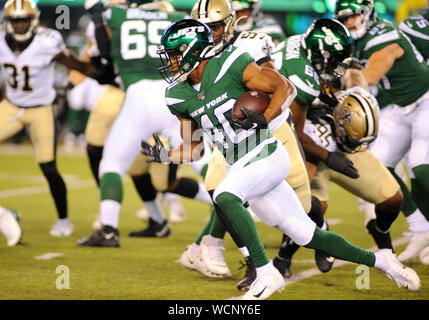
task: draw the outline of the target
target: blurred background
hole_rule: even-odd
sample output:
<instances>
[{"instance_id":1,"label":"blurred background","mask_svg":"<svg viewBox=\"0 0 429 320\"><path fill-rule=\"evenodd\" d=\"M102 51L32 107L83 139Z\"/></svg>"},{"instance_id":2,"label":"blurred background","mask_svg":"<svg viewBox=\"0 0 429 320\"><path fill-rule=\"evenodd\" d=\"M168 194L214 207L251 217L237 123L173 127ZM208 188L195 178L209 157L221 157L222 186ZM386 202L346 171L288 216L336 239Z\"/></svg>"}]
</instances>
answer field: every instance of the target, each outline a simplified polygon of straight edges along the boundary
<instances>
[{"instance_id":1,"label":"blurred background","mask_svg":"<svg viewBox=\"0 0 429 320\"><path fill-rule=\"evenodd\" d=\"M286 36L303 33L311 24L314 19L323 17L332 18L336 0L262 0L262 12L275 18L282 28ZM42 25L53 28L58 17L63 11L62 6L66 6L70 13L70 23L69 28L60 29L68 47L74 50L79 57L86 43L85 29L89 21L84 9L84 0L35 0L41 12L40 21ZM88 116L88 111L82 110L77 112L68 108L66 99L62 94L62 88L67 84L67 71L58 66L56 85L58 89L58 96L56 108L58 117L59 142L64 142L65 146L85 146L85 141L83 134ZM402 20L423 10L427 7L427 0L375 0L375 8L379 16L399 24ZM196 0L170 0L172 4L177 10L189 12ZM21 132L10 141L18 143L26 140L25 132ZM0 0L0 15L4 4L7 0Z\"/></svg>"}]
</instances>

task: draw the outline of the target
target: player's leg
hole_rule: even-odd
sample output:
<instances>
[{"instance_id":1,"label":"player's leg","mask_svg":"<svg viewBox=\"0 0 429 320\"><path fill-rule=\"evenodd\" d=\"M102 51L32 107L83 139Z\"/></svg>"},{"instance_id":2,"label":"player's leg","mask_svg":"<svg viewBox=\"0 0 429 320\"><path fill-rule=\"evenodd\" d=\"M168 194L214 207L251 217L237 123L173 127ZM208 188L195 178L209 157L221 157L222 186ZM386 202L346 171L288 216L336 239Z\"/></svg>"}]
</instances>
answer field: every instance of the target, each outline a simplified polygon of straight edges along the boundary
<instances>
[{"instance_id":1,"label":"player's leg","mask_svg":"<svg viewBox=\"0 0 429 320\"><path fill-rule=\"evenodd\" d=\"M331 172L331 180L358 197L367 201L375 205L375 217L366 222L366 228L373 238L378 248L383 249L387 248L393 250L392 242L389 231L390 227L397 217L402 207L403 198L399 185L395 179L381 162L380 160L375 157L371 151L368 150L347 155L358 170L360 176L356 179L352 179L336 172Z\"/></svg>"},{"instance_id":2,"label":"player's leg","mask_svg":"<svg viewBox=\"0 0 429 320\"><path fill-rule=\"evenodd\" d=\"M54 113L52 105L27 110L23 116L29 127L30 137L36 151L36 160L47 181L54 201L58 216L58 220L52 227L50 234L53 236L70 236L73 232L73 225L68 217L67 191L65 183L57 168L56 159L56 139Z\"/></svg>"},{"instance_id":3,"label":"player's leg","mask_svg":"<svg viewBox=\"0 0 429 320\"><path fill-rule=\"evenodd\" d=\"M374 254L350 243L345 238L338 234L318 228L305 213L291 188L286 182L273 189L272 191L250 201L250 203L254 210L265 223L275 226L281 231L288 235L297 243L308 248L321 250L336 258L376 268L384 272L399 285L411 290L417 290L420 286L420 280L417 274L413 270L402 265L395 257L390 249L383 249Z\"/></svg>"},{"instance_id":4,"label":"player's leg","mask_svg":"<svg viewBox=\"0 0 429 320\"><path fill-rule=\"evenodd\" d=\"M413 232L408 247L397 257L402 261L409 260L417 256L424 247L429 246L429 231L428 227L429 215L429 201L427 196L429 193L429 129L423 117L429 117L429 100L422 100L412 114L408 117L412 125L412 141L410 150L407 159L408 165L411 169L410 175L411 181L411 194L413 199L423 215L426 221L420 218L419 230L427 229L422 232ZM418 215L415 215L414 220L418 220ZM413 221L413 219L408 218L407 220Z\"/></svg>"}]
</instances>

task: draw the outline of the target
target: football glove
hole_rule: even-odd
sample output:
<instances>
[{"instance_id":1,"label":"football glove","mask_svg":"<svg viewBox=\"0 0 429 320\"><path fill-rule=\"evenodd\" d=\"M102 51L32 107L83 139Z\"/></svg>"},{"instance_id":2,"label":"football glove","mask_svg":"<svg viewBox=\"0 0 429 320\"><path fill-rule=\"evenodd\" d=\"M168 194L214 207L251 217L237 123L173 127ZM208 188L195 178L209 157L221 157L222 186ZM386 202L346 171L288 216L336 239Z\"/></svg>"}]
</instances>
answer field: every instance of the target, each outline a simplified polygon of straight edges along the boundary
<instances>
[{"instance_id":1,"label":"football glove","mask_svg":"<svg viewBox=\"0 0 429 320\"><path fill-rule=\"evenodd\" d=\"M155 141L155 146L151 146L150 144L143 140L141 143L142 151L141 151L144 155L148 157L147 162L155 162L159 163L166 162L170 162L169 153L165 148L158 135L153 133L153 137Z\"/></svg>"},{"instance_id":2,"label":"football glove","mask_svg":"<svg viewBox=\"0 0 429 320\"><path fill-rule=\"evenodd\" d=\"M96 25L99 24L103 23L102 14L104 10L104 5L98 0L85 0L85 4L84 6L87 11L91 17L91 19Z\"/></svg>"},{"instance_id":3,"label":"football glove","mask_svg":"<svg viewBox=\"0 0 429 320\"><path fill-rule=\"evenodd\" d=\"M266 129L268 125L264 115L256 113L250 110L249 110L242 106L240 109L242 112L246 117L244 120L240 120L233 117L232 120L236 125L246 130L257 129Z\"/></svg>"},{"instance_id":4,"label":"football glove","mask_svg":"<svg viewBox=\"0 0 429 320\"><path fill-rule=\"evenodd\" d=\"M354 167L353 162L349 159L347 157L344 153L337 151L333 152L328 152L328 156L325 162L330 169L334 170L354 179L358 178L359 176L358 170Z\"/></svg>"}]
</instances>

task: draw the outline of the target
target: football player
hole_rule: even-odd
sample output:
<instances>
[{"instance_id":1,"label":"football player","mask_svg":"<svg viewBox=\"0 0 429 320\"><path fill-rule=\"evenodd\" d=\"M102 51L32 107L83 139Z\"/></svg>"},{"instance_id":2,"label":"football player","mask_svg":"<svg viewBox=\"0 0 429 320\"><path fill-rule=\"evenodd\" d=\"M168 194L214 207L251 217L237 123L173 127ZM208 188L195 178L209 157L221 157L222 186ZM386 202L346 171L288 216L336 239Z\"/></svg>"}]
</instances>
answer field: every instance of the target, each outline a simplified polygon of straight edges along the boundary
<instances>
[{"instance_id":1,"label":"football player","mask_svg":"<svg viewBox=\"0 0 429 320\"><path fill-rule=\"evenodd\" d=\"M210 138L222 152L227 162L226 177L214 191L213 198L229 219L247 248L256 267L257 277L242 299L266 299L285 285L283 277L268 258L258 235L254 221L243 205L247 201L261 220L287 234L295 241L310 248L319 249L343 259L375 267L385 272L400 285L416 291L421 283L416 273L398 262L391 251L386 250L373 253L352 245L341 236L318 228L305 212L295 193L285 180L289 170L289 158L286 150L278 139L273 137L268 127L269 122L286 110L296 95L296 90L290 82L273 69L259 67L247 52L231 45L217 56L209 27L197 20L185 19L173 24L164 31L159 52L164 65L159 70L170 84L166 92L166 101L170 111L180 119L183 143L175 149L167 151L158 138L155 148L143 143L143 152L154 161L171 161L177 163L195 160L201 157L201 129L210 132ZM238 120L232 117L231 110L237 98L249 90L260 90L273 96L263 114L246 111L244 120Z\"/></svg>"},{"instance_id":2,"label":"football player","mask_svg":"<svg viewBox=\"0 0 429 320\"><path fill-rule=\"evenodd\" d=\"M276 45L280 42L285 40L286 36L282 28L276 20L272 17L265 15L261 10L262 4L262 0L232 0L231 2L232 6L236 13L237 17L237 31L248 31L261 32L266 34L270 36Z\"/></svg>"},{"instance_id":3,"label":"football player","mask_svg":"<svg viewBox=\"0 0 429 320\"><path fill-rule=\"evenodd\" d=\"M0 206L0 231L6 238L8 246L13 246L17 245L20 241L22 236L22 230L20 224L20 219L19 215L17 211L5 208Z\"/></svg>"},{"instance_id":4,"label":"football player","mask_svg":"<svg viewBox=\"0 0 429 320\"><path fill-rule=\"evenodd\" d=\"M139 154L141 140L147 141L153 133L163 131L165 136L173 146L181 141L180 132L180 123L168 110L163 99L165 84L157 70L159 58L156 52L162 32L173 21L183 18L186 13L169 10L172 6L167 2L153 2L145 0L128 1L128 6L119 5L111 6L105 11L102 3L94 0L88 0L85 5L95 25L94 38L102 57L113 60L118 69L126 96L121 111L112 126L106 139L99 170L101 199L100 206L100 221L103 228L88 238L82 239L77 243L82 246L119 246L118 220L123 196L122 176L131 168L134 160ZM141 192L150 216L148 229L132 232L128 235L137 237L156 236L167 236L170 232L161 204L155 193ZM202 184L193 179L186 178L176 179L177 164L170 164L171 172L163 181L168 183L161 191L173 192L211 204L210 197ZM140 179L141 187L137 190L146 190L152 183L149 175L145 174ZM144 161L137 166L143 167L149 165ZM164 175L153 174L154 178L166 177ZM168 6L166 10L161 7Z\"/></svg>"},{"instance_id":5,"label":"football player","mask_svg":"<svg viewBox=\"0 0 429 320\"><path fill-rule=\"evenodd\" d=\"M421 226L428 225L429 213L429 200L426 196L429 192L429 128L423 120L429 115L429 69L426 65L423 57L410 40L400 29L391 22L378 18L374 6L374 0L340 0L336 2L335 17L343 22L350 30L355 41L353 52L353 56L364 68L360 71L370 86L380 85L383 89L384 99L378 101L381 108L389 104L394 104L392 108L381 121L379 134L377 139L371 147L372 151L395 176L394 169L408 151L408 163L414 177L410 194L409 190L398 176L397 179L406 200L404 204L414 203L420 211L414 206L407 207L403 206L403 210L413 235L408 246L398 257L402 262L413 258L419 254L420 250L429 245L429 230L423 232Z\"/></svg>"},{"instance_id":6,"label":"football player","mask_svg":"<svg viewBox=\"0 0 429 320\"><path fill-rule=\"evenodd\" d=\"M374 239L379 249L393 249L389 232L389 228L398 215L402 204L402 196L399 185L377 158L368 151L355 152L358 145L365 141L369 143L377 136L378 116L377 109L371 99L365 80L356 73L350 72L346 80L351 92L359 92L358 100L350 99L346 100L368 107L363 115L368 119L367 134L357 133L353 140L347 134L336 135L340 141L338 149L332 139L331 129L322 121L317 120L317 113L312 111L312 104L319 95L322 101L328 101L332 109L338 104L338 100L333 96L326 97L326 89L320 94L319 76L323 83L334 83L340 77L344 75L346 63L350 60L351 50L351 36L347 29L339 21L328 19L322 19L315 22L304 35L293 36L288 39L281 51L282 55L280 72L295 84L299 93L298 97L291 106L294 117L294 124L307 157L310 178L312 182L312 194L320 200L324 213L327 208L329 179L335 182L354 194L368 200L376 205L376 217L367 222L366 227ZM284 243L278 254L280 265L285 268L285 274L290 276L290 262L293 254L297 250L297 246L289 241ZM306 126L306 118L312 112L314 121L323 123L318 126L315 135L313 127ZM344 170L335 170L330 162L337 156L341 157L344 165ZM331 263L326 263L318 268L323 272L330 271L334 259L330 259ZM315 177L315 167L318 171ZM358 176L351 174L358 172ZM354 112L360 110L355 108ZM349 121L355 120L351 117Z\"/></svg>"},{"instance_id":7,"label":"football player","mask_svg":"<svg viewBox=\"0 0 429 320\"><path fill-rule=\"evenodd\" d=\"M211 29L215 44L216 52L221 52L230 44L237 46L246 51L254 58L257 64L263 67L276 68L270 56L274 46L269 36L263 33L251 31L235 32L236 20L234 11L227 0L209 0L205 1L199 1L194 5L191 16L202 22L206 22ZM230 272L223 259L223 237L225 233L225 225L243 254L247 265L246 275L238 284L238 290L246 290L256 276L254 267L247 250L228 225L223 217L224 226L219 220L219 216L213 216L209 223L193 244L185 251L180 260L187 267L192 266L192 261L198 261L198 255L201 254L201 260L204 264L197 264L197 268L205 264L210 272L227 276ZM284 112L269 124L274 136L279 138L286 148L290 156L291 168L287 180L297 194L305 211L309 213L310 217L317 216L322 216L322 212L317 213L314 209L319 206L312 206L309 182L305 164L299 143L290 124L292 115L288 112ZM217 187L224 178L226 162L219 150L215 149L211 158L205 179L206 188L211 192ZM222 219L222 212L217 208L218 213Z\"/></svg>"},{"instance_id":8,"label":"football player","mask_svg":"<svg viewBox=\"0 0 429 320\"><path fill-rule=\"evenodd\" d=\"M66 186L57 168L55 153L55 143L54 112L52 104L56 94L54 87L54 62L60 63L71 69L75 69L89 76L94 77L101 81L107 80L111 73L107 68L96 68L90 64L79 61L67 49L59 31L39 26L39 11L32 0L9 0L5 5L3 18L4 24L4 30L0 30L0 62L1 70L6 79L6 87L7 97L0 104L0 142L16 134L24 127L29 126L30 137L35 147L37 161L48 182L51 194L54 200L59 219L52 227L50 234L54 236L70 236L73 231L73 224L68 218L66 191Z\"/></svg>"}]
</instances>

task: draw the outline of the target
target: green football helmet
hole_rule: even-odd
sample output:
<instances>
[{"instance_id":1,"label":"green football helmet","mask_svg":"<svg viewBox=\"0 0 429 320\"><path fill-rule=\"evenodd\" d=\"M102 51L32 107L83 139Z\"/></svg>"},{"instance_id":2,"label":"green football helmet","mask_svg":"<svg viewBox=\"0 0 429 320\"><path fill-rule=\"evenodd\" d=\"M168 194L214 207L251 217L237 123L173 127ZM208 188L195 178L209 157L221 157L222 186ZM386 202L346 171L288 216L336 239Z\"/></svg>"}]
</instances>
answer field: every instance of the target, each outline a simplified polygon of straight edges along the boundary
<instances>
[{"instance_id":1,"label":"green football helmet","mask_svg":"<svg viewBox=\"0 0 429 320\"><path fill-rule=\"evenodd\" d=\"M169 26L164 32L161 38L161 46L157 52L161 59L162 67L159 68L159 71L167 83L171 84L177 82L183 82L191 72L199 66L202 61L215 55L213 40L209 27L205 24L199 21L192 19L182 19Z\"/></svg>"},{"instance_id":2,"label":"green football helmet","mask_svg":"<svg viewBox=\"0 0 429 320\"><path fill-rule=\"evenodd\" d=\"M304 49L307 59L314 67L322 80L326 82L332 81L344 75L345 69L351 62L352 46L352 37L348 29L341 23L334 19L319 19L314 22L303 36L301 42L302 48Z\"/></svg>"},{"instance_id":3,"label":"green football helmet","mask_svg":"<svg viewBox=\"0 0 429 320\"><path fill-rule=\"evenodd\" d=\"M334 17L341 22L344 22L348 17L359 14L364 14L364 21L360 28L356 31L352 31L352 35L355 40L362 38L366 33L375 23L377 19L377 14L374 8L374 0L337 0L335 10Z\"/></svg>"}]
</instances>

